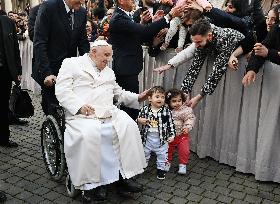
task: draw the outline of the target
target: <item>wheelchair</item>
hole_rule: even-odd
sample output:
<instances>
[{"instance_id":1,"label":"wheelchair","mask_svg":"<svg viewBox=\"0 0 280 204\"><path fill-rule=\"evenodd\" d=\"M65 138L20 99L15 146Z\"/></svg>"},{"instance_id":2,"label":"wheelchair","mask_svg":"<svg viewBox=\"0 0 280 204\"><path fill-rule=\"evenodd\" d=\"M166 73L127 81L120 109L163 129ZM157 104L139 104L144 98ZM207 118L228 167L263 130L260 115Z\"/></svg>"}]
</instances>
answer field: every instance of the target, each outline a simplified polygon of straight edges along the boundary
<instances>
[{"instance_id":1,"label":"wheelchair","mask_svg":"<svg viewBox=\"0 0 280 204\"><path fill-rule=\"evenodd\" d=\"M47 171L53 180L60 181L66 176L65 182L68 195L73 198L77 196L80 192L80 190L75 189L71 181L69 174L68 174L66 161L64 153L64 143L63 145L64 137L63 135L65 130L65 115L64 110L61 106L57 105L53 105L52 108L53 111L51 115L48 115L42 125L41 132L41 143L43 158Z\"/></svg>"}]
</instances>

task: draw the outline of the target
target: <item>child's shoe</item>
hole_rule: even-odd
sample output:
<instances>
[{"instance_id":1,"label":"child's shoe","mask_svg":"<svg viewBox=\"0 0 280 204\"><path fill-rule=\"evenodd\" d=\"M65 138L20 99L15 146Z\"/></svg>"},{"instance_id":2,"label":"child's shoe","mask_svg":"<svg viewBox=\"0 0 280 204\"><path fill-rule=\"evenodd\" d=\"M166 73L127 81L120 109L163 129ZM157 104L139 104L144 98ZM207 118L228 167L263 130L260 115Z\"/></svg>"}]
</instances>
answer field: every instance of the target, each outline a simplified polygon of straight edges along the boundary
<instances>
[{"instance_id":1,"label":"child's shoe","mask_svg":"<svg viewBox=\"0 0 280 204\"><path fill-rule=\"evenodd\" d=\"M165 171L168 172L170 170L171 164L170 162L166 162L165 167Z\"/></svg>"},{"instance_id":2,"label":"child's shoe","mask_svg":"<svg viewBox=\"0 0 280 204\"><path fill-rule=\"evenodd\" d=\"M165 178L165 171L160 169L157 169L157 179L162 180L166 179Z\"/></svg>"},{"instance_id":3,"label":"child's shoe","mask_svg":"<svg viewBox=\"0 0 280 204\"><path fill-rule=\"evenodd\" d=\"M179 169L178 174L186 174L186 165L182 164L179 164Z\"/></svg>"},{"instance_id":4,"label":"child's shoe","mask_svg":"<svg viewBox=\"0 0 280 204\"><path fill-rule=\"evenodd\" d=\"M165 43L164 42L160 48L160 50L164 51L165 50L166 50L169 45L170 44Z\"/></svg>"}]
</instances>

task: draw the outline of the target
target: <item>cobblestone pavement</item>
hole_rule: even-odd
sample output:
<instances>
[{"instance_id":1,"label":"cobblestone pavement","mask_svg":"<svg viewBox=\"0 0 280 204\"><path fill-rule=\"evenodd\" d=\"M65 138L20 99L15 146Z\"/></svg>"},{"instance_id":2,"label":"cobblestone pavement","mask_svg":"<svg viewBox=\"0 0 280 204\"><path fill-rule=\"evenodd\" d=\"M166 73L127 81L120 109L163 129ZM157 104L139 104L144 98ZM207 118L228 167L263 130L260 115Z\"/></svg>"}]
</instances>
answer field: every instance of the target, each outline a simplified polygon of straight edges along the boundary
<instances>
[{"instance_id":1,"label":"cobblestone pavement","mask_svg":"<svg viewBox=\"0 0 280 204\"><path fill-rule=\"evenodd\" d=\"M156 179L155 162L154 158L151 160L150 165L146 172L138 177L137 181L144 184L144 190L141 194L137 194L133 197L124 199L117 196L113 188L111 189L107 203L127 203L131 204L142 203L151 203L156 204L173 203L177 204L186 203L205 203L209 204L220 203L252 203L273 204L280 203L280 184L269 182L260 182L255 180L253 175L249 174L244 174L236 172L233 167L221 164L209 158L204 159L200 159L192 152L188 168L188 174L184 176L177 175L175 165L173 165L165 180L161 181ZM15 149L0 148L0 189L6 191L8 199L6 203L32 203L81 203L81 195L74 199L68 197L63 181L59 183L51 180L45 169L42 157L40 141L40 128L44 118L40 106L39 97L32 96L35 108L35 116L29 119L29 124L26 126L11 126L12 135L12 139L19 143L19 147Z\"/></svg>"}]
</instances>

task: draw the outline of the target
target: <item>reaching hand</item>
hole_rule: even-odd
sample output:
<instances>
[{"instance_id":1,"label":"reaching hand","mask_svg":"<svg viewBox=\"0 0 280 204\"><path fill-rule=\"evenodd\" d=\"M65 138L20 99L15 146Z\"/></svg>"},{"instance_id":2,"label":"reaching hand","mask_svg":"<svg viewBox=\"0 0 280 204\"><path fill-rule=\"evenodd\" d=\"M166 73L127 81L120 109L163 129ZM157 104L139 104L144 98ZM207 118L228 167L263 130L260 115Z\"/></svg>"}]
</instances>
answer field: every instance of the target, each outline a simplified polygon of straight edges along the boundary
<instances>
[{"instance_id":1,"label":"reaching hand","mask_svg":"<svg viewBox=\"0 0 280 204\"><path fill-rule=\"evenodd\" d=\"M154 16L152 18L153 23L154 22L160 19L164 16L164 11L162 10L157 10Z\"/></svg>"},{"instance_id":2,"label":"reaching hand","mask_svg":"<svg viewBox=\"0 0 280 204\"><path fill-rule=\"evenodd\" d=\"M236 71L238 68L238 59L232 54L229 59L228 64L230 68Z\"/></svg>"},{"instance_id":3,"label":"reaching hand","mask_svg":"<svg viewBox=\"0 0 280 204\"><path fill-rule=\"evenodd\" d=\"M150 89L148 89L144 91L138 95L138 101L141 102L145 101L148 97L148 93Z\"/></svg>"},{"instance_id":4,"label":"reaching hand","mask_svg":"<svg viewBox=\"0 0 280 204\"><path fill-rule=\"evenodd\" d=\"M265 47L267 46L265 46L260 43L256 43L254 46L255 55L263 57L267 57L268 53L268 49Z\"/></svg>"},{"instance_id":5,"label":"reaching hand","mask_svg":"<svg viewBox=\"0 0 280 204\"><path fill-rule=\"evenodd\" d=\"M166 33L167 33L168 29L169 28L165 28L161 30L160 31L156 36L156 37L153 38L153 47L155 47L162 43L164 41Z\"/></svg>"},{"instance_id":6,"label":"reaching hand","mask_svg":"<svg viewBox=\"0 0 280 204\"><path fill-rule=\"evenodd\" d=\"M49 87L54 85L56 80L56 76L52 75L47 76L44 80L44 85L48 86Z\"/></svg>"},{"instance_id":7,"label":"reaching hand","mask_svg":"<svg viewBox=\"0 0 280 204\"><path fill-rule=\"evenodd\" d=\"M148 125L150 123L149 119L143 118L137 118L137 122L142 125Z\"/></svg>"},{"instance_id":8,"label":"reaching hand","mask_svg":"<svg viewBox=\"0 0 280 204\"><path fill-rule=\"evenodd\" d=\"M150 14L149 10L147 10L143 12L140 18L141 18L140 23L143 24L147 24L152 18L151 14Z\"/></svg>"},{"instance_id":9,"label":"reaching hand","mask_svg":"<svg viewBox=\"0 0 280 204\"><path fill-rule=\"evenodd\" d=\"M203 8L195 1L189 1L191 0L187 1L187 4L186 9L195 9L200 11L203 12Z\"/></svg>"},{"instance_id":10,"label":"reaching hand","mask_svg":"<svg viewBox=\"0 0 280 204\"><path fill-rule=\"evenodd\" d=\"M248 71L245 76L244 76L242 80L242 84L245 86L247 86L251 84L251 82L255 82L256 78L256 73L253 71Z\"/></svg>"},{"instance_id":11,"label":"reaching hand","mask_svg":"<svg viewBox=\"0 0 280 204\"><path fill-rule=\"evenodd\" d=\"M165 71L170 69L171 67L172 66L168 64L163 66L153 69L155 70L152 71L159 72L159 74L163 73Z\"/></svg>"},{"instance_id":12,"label":"reaching hand","mask_svg":"<svg viewBox=\"0 0 280 204\"><path fill-rule=\"evenodd\" d=\"M187 105L191 107L191 108L195 108L196 106L203 97L199 94L198 95L194 97L189 101Z\"/></svg>"},{"instance_id":13,"label":"reaching hand","mask_svg":"<svg viewBox=\"0 0 280 204\"><path fill-rule=\"evenodd\" d=\"M174 7L173 7L169 13L171 14L173 18L175 17L179 17L183 14L182 13L184 10L186 6L176 6Z\"/></svg>"}]
</instances>

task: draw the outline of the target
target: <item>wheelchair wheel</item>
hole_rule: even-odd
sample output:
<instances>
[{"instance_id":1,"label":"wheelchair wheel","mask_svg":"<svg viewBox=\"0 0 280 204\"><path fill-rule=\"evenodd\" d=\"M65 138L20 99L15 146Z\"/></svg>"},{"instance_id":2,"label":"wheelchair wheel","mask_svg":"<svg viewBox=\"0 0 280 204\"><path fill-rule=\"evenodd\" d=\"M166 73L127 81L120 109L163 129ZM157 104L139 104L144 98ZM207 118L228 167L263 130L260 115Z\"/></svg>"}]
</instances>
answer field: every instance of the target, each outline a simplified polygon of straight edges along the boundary
<instances>
[{"instance_id":1,"label":"wheelchair wheel","mask_svg":"<svg viewBox=\"0 0 280 204\"><path fill-rule=\"evenodd\" d=\"M41 141L43 157L46 168L48 172L53 179L57 181L61 180L65 172L66 165L64 153L63 142L63 137L60 129L55 118L51 115L48 115L46 119L43 123L41 131Z\"/></svg>"},{"instance_id":2,"label":"wheelchair wheel","mask_svg":"<svg viewBox=\"0 0 280 204\"><path fill-rule=\"evenodd\" d=\"M70 196L68 197L75 198L80 192L80 190L74 188L74 187L70 178L70 177L69 173L66 177L65 185L66 183L67 194Z\"/></svg>"}]
</instances>

